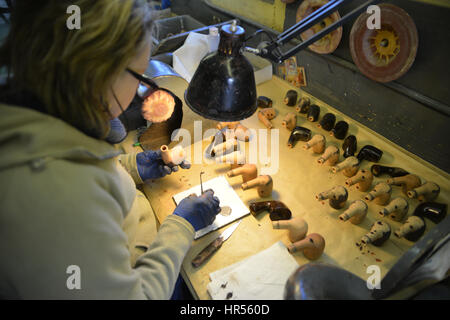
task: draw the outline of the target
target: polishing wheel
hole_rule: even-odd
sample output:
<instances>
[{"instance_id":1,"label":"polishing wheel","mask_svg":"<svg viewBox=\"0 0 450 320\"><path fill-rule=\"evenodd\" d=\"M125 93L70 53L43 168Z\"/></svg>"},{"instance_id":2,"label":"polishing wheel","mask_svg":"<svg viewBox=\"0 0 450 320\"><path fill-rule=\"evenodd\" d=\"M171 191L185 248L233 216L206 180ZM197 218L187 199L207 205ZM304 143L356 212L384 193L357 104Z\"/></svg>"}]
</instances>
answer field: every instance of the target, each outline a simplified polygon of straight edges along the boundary
<instances>
[{"instance_id":1,"label":"polishing wheel","mask_svg":"<svg viewBox=\"0 0 450 320\"><path fill-rule=\"evenodd\" d=\"M370 79L380 82L389 82L397 79L406 73L412 65L416 56L418 45L418 35L416 25L410 16L402 9L394 5L388 4L379 5L381 12L381 28L372 30L367 28L367 21L371 15L365 13L361 14L355 22L350 33L350 49L353 60L361 72Z\"/></svg>"},{"instance_id":2,"label":"polishing wheel","mask_svg":"<svg viewBox=\"0 0 450 320\"><path fill-rule=\"evenodd\" d=\"M342 36L342 27L339 27L309 46L309 49L317 53L323 54L327 54L331 53L336 50L341 40ZM297 11L296 18L297 23L324 5L328 3L328 0L304 0L299 7ZM304 42L317 33L321 31L341 18L338 12L336 11L329 16L325 18L320 22L312 27L301 34L301 38Z\"/></svg>"}]
</instances>

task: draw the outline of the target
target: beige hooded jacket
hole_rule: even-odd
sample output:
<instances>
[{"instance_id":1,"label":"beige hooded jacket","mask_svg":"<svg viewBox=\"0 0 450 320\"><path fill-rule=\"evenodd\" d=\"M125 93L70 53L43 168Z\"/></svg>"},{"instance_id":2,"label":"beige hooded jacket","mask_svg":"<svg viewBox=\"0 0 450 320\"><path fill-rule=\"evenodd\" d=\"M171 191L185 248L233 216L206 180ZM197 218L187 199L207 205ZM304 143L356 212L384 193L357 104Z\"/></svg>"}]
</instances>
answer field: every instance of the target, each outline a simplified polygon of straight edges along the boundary
<instances>
[{"instance_id":1,"label":"beige hooded jacket","mask_svg":"<svg viewBox=\"0 0 450 320\"><path fill-rule=\"evenodd\" d=\"M171 295L184 257L190 247L194 237L194 229L185 219L171 214L162 224L156 236L146 252L138 258L134 268L131 267L127 236L123 229L124 218L133 211L138 199L132 175L139 182L134 155L122 156L120 166L118 152L110 144L89 137L63 121L30 109L0 104L0 298L7 299L168 299Z\"/></svg>"}]
</instances>

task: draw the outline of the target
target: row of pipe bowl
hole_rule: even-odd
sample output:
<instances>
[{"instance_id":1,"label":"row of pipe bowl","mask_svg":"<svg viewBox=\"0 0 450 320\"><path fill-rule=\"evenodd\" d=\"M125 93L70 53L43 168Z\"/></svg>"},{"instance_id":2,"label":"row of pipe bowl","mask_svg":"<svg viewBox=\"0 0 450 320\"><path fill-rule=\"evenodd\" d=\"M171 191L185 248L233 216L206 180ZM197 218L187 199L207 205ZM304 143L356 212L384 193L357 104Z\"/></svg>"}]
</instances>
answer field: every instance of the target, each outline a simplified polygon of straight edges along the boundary
<instances>
[{"instance_id":1,"label":"row of pipe bowl","mask_svg":"<svg viewBox=\"0 0 450 320\"><path fill-rule=\"evenodd\" d=\"M404 181L400 178L392 178L375 186L374 190L365 196L366 201L376 200L374 202L380 205L385 205L390 202L386 207L379 211L380 216L387 216L396 221L401 222L406 215L409 207L408 202L402 197L398 197L389 202L391 191L389 185L393 184L402 186L405 194L406 192L409 198L419 198L419 200L434 200L439 193L439 186L433 182L429 182L424 184L409 186L408 181ZM326 143L326 138L321 134L316 134L302 147L306 150L312 148L315 153L320 154L324 154L316 161L320 164L327 164L332 166L338 161L340 152L338 147L331 145L325 149ZM360 162L358 159L352 158L346 162L355 163L357 159L358 165L350 165L354 169L347 172L348 179L345 185L350 186L356 184L356 188L360 191L366 191L371 188L373 177L370 171L364 169L358 170ZM399 237L404 237L411 241L417 241L425 230L425 223L422 218L413 215L394 233ZM366 217L368 208L367 204L361 200L355 200L344 213L339 216L339 219L343 221L349 220L354 224L359 224ZM378 232L380 225L386 228L386 224L378 221L373 224L370 232L363 237L362 243L374 242L380 245L382 242L373 237L367 236L380 233L380 239L384 236L383 243L386 238L386 232ZM297 125L297 118L295 113L290 112L286 114L282 124L287 130L293 130ZM317 126L327 131L331 129L333 125L326 127L322 124L326 124L331 121L323 121L331 117L334 125L336 118L333 113L326 113L319 124ZM294 90L288 90L284 101L287 106L294 106L297 97L293 94ZM302 98L296 108L298 113L303 113L304 106L310 104L309 99ZM317 107L316 117L307 116L309 121L314 122L318 120L318 116L321 108ZM354 150L356 153L356 138L353 136L348 136L354 139ZM334 172L342 170L342 167L333 167ZM412 187L420 187L417 191L412 189ZM339 138L342 140L347 132ZM330 199L331 203L337 199ZM343 144L344 153L346 151ZM379 155L381 159L382 151ZM355 173L356 177L352 178Z\"/></svg>"}]
</instances>

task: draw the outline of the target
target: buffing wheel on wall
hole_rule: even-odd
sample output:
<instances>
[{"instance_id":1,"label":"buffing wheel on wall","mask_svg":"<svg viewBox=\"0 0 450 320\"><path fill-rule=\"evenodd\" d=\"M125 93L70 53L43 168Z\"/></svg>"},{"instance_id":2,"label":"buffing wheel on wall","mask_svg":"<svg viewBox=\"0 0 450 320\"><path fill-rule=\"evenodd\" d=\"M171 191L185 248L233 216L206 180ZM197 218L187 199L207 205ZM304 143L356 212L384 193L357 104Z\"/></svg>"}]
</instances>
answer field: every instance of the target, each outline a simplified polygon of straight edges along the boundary
<instances>
[{"instance_id":1,"label":"buffing wheel on wall","mask_svg":"<svg viewBox=\"0 0 450 320\"><path fill-rule=\"evenodd\" d=\"M336 50L341 40L342 36L342 27L340 27L335 30L329 33L308 47L311 50L317 53L322 54L327 54L331 53ZM305 41L335 22L341 19L341 18L337 10L329 16L325 18L319 23L315 25L301 34L301 39ZM324 5L328 3L328 0L304 0L299 7L297 11L296 18L297 23Z\"/></svg>"},{"instance_id":2,"label":"buffing wheel on wall","mask_svg":"<svg viewBox=\"0 0 450 320\"><path fill-rule=\"evenodd\" d=\"M416 56L418 45L418 35L416 25L410 16L402 9L394 5L388 4L379 5L381 12L381 28L372 30L367 28L367 21L371 15L365 13L361 14L355 22L350 33L350 49L353 60L361 72L370 79L380 82L389 82L397 79L406 73L412 65Z\"/></svg>"}]
</instances>

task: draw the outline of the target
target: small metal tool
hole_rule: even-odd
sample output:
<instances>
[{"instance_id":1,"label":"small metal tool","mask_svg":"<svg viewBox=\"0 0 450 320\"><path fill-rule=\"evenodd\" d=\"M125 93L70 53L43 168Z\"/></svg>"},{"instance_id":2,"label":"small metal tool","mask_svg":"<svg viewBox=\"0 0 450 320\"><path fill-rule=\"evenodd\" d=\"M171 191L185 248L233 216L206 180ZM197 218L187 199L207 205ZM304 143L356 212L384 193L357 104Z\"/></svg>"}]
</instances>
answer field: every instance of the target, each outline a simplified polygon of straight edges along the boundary
<instances>
[{"instance_id":1,"label":"small metal tool","mask_svg":"<svg viewBox=\"0 0 450 320\"><path fill-rule=\"evenodd\" d=\"M219 249L222 245L232 234L236 229L240 223L242 221L240 220L240 221L235 223L230 227L224 231L221 235L205 247L191 262L193 266L197 268L198 267L204 263L211 255Z\"/></svg>"},{"instance_id":2,"label":"small metal tool","mask_svg":"<svg viewBox=\"0 0 450 320\"><path fill-rule=\"evenodd\" d=\"M204 174L204 173L203 169L200 173L200 180L201 194L203 194L204 190L203 192L202 178L202 174Z\"/></svg>"}]
</instances>

